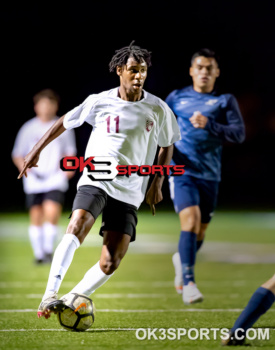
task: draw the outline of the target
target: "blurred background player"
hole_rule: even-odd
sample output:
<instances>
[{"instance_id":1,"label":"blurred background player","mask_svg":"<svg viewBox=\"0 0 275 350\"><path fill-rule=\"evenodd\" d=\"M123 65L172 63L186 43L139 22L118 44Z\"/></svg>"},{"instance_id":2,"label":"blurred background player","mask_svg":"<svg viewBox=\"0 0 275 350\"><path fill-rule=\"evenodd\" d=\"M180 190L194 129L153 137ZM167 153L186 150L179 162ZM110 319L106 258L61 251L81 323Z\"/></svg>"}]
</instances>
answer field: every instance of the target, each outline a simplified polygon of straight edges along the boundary
<instances>
[{"instance_id":1,"label":"blurred background player","mask_svg":"<svg viewBox=\"0 0 275 350\"><path fill-rule=\"evenodd\" d=\"M245 140L245 129L242 117L236 99L230 94L217 94L214 90L215 83L220 74L216 53L208 49L202 49L194 53L191 59L190 75L193 81L192 85L179 90L175 90L167 97L166 101L177 117L178 124L181 131L181 140L175 143L173 158L171 164L185 164L185 175L178 177L170 177L169 182L171 199L173 200L175 210L179 215L181 230L178 247L178 252L173 255L173 261L175 269L175 286L178 292L183 294L183 301L186 305L202 301L203 296L195 284L194 270L196 254L203 242L206 230L216 205L219 183L221 179L221 160L222 146L224 141L240 143Z\"/></svg>"},{"instance_id":2,"label":"blurred background player","mask_svg":"<svg viewBox=\"0 0 275 350\"><path fill-rule=\"evenodd\" d=\"M222 341L222 345L240 345L244 343L245 339L245 333L260 317L262 315L271 308L275 300L275 274L272 278L267 281L260 287L256 290L250 299L247 305L238 318L229 333L228 338Z\"/></svg>"},{"instance_id":3,"label":"blurred background player","mask_svg":"<svg viewBox=\"0 0 275 350\"><path fill-rule=\"evenodd\" d=\"M29 235L36 263L50 262L53 254L54 244L57 234L57 225L61 214L64 198L64 194L68 188L68 180L73 176L74 172L63 172L60 168L60 159L65 156L72 156L76 155L76 148L74 131L69 131L57 140L53 141L46 150L43 150L43 155L39 161L38 166L28 170L28 176L23 178L23 188L26 195L26 205L29 211L30 220ZM55 123L58 118L56 115L59 107L60 98L56 92L50 89L46 89L37 93L33 98L36 116L25 123L18 132L12 152L12 160L20 172L23 170L24 158L37 142L51 126Z\"/></svg>"}]
</instances>

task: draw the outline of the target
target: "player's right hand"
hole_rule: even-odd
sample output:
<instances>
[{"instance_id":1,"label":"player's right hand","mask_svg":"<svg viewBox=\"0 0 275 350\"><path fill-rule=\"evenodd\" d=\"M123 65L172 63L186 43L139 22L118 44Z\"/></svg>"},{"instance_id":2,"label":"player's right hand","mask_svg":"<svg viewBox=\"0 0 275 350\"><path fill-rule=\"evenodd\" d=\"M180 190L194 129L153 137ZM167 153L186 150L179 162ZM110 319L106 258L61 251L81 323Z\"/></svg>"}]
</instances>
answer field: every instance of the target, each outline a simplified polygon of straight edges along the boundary
<instances>
[{"instance_id":1,"label":"player's right hand","mask_svg":"<svg viewBox=\"0 0 275 350\"><path fill-rule=\"evenodd\" d=\"M28 153L24 159L24 162L23 167L17 179L20 179L24 174L26 178L27 176L27 169L29 169L33 167L38 167L37 162L38 164L39 158L39 154L36 152L32 151Z\"/></svg>"},{"instance_id":2,"label":"player's right hand","mask_svg":"<svg viewBox=\"0 0 275 350\"><path fill-rule=\"evenodd\" d=\"M208 118L202 115L201 112L197 111L195 111L192 116L193 117L189 118L190 121L194 128L197 128L204 129L208 121Z\"/></svg>"},{"instance_id":3,"label":"player's right hand","mask_svg":"<svg viewBox=\"0 0 275 350\"><path fill-rule=\"evenodd\" d=\"M151 211L153 216L155 216L156 211L155 206L155 204L159 203L163 198L162 194L161 187L153 181L146 195L146 203L149 204Z\"/></svg>"}]
</instances>

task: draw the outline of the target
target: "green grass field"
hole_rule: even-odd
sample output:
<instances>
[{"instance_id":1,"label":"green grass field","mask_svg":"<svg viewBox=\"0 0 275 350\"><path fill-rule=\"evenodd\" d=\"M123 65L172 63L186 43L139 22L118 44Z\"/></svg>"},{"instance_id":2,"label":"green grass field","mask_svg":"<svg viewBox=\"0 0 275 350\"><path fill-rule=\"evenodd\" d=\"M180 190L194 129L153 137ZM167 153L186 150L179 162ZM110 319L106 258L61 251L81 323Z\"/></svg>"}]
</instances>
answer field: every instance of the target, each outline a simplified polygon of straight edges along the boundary
<instances>
[{"instance_id":1,"label":"green grass field","mask_svg":"<svg viewBox=\"0 0 275 350\"><path fill-rule=\"evenodd\" d=\"M181 349L221 349L219 334L216 340L210 331L210 339L192 340L185 336L178 340L137 340L136 335L136 328L183 328L187 330L193 328L230 328L256 288L274 274L275 258L275 213L243 212L221 212L217 211L208 231L206 242L197 257L196 274L196 281L205 298L204 302L190 307L183 305L181 298L174 290L173 283L174 273L171 257L177 246L179 231L179 222L175 213L160 210L154 218L149 212L139 212L139 223L137 229L137 241L131 245L119 269L109 281L92 295L97 310L94 324L90 331L82 333L67 332L61 328L54 314L49 320L37 319L36 312L46 285L50 265L37 266L33 264L33 257L27 234L28 218L26 213L0 215L1 234L0 239L0 272L1 276L0 289L0 349L7 349ZM88 269L99 260L101 240L98 234L99 219L81 248L77 250L72 264L61 286L60 295L67 293L83 276ZM273 307L254 326L270 328L270 340L251 340L246 342L253 348L275 349L275 315ZM65 212L60 223L60 238L68 222L68 214Z\"/></svg>"}]
</instances>

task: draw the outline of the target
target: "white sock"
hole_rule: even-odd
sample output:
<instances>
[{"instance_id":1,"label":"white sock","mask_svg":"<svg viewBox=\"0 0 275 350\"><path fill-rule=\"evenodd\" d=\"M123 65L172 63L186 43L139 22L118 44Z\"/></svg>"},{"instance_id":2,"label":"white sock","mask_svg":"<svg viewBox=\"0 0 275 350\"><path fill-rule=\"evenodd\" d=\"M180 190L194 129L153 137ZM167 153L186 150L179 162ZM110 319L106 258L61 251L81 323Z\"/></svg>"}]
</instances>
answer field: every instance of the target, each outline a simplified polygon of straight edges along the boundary
<instances>
[{"instance_id":1,"label":"white sock","mask_svg":"<svg viewBox=\"0 0 275 350\"><path fill-rule=\"evenodd\" d=\"M42 226L29 225L29 236L33 251L34 255L36 259L41 259L41 261L44 257L43 246L43 231Z\"/></svg>"},{"instance_id":2,"label":"white sock","mask_svg":"<svg viewBox=\"0 0 275 350\"><path fill-rule=\"evenodd\" d=\"M175 274L176 276L180 276L182 278L183 273L182 269L182 265L180 256L179 252L175 252L172 258L172 259L174 266L175 270Z\"/></svg>"},{"instance_id":3,"label":"white sock","mask_svg":"<svg viewBox=\"0 0 275 350\"><path fill-rule=\"evenodd\" d=\"M51 294L55 292L57 293L60 287L62 281L73 259L74 254L76 249L80 246L80 242L76 236L72 234L65 234L56 249L54 254L50 272L46 289L45 293L42 299L43 300Z\"/></svg>"},{"instance_id":4,"label":"white sock","mask_svg":"<svg viewBox=\"0 0 275 350\"><path fill-rule=\"evenodd\" d=\"M47 254L52 254L54 250L54 245L57 234L57 229L58 229L57 225L54 225L49 222L45 222L43 226L43 244L44 252Z\"/></svg>"},{"instance_id":5,"label":"white sock","mask_svg":"<svg viewBox=\"0 0 275 350\"><path fill-rule=\"evenodd\" d=\"M113 274L109 275L106 275L101 269L98 261L91 269L87 271L83 279L74 287L70 293L74 292L76 293L83 294L89 296L98 288L104 284Z\"/></svg>"}]
</instances>

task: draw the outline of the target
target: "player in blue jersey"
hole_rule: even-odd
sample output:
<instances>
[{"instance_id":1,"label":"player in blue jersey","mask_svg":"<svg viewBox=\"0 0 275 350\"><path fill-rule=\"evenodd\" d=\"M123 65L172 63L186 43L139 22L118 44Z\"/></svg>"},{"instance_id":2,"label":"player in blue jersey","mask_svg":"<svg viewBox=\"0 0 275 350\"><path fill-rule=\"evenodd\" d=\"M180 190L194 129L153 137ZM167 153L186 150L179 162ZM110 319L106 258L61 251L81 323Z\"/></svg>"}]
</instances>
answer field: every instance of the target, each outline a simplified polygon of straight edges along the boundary
<instances>
[{"instance_id":1,"label":"player in blue jersey","mask_svg":"<svg viewBox=\"0 0 275 350\"><path fill-rule=\"evenodd\" d=\"M236 321L234 325L230 331L227 338L222 340L222 345L242 345L245 340L246 332L259 318L262 315L271 308L275 300L275 274L272 278L265 282L262 286L257 289L251 297L248 303Z\"/></svg>"},{"instance_id":2,"label":"player in blue jersey","mask_svg":"<svg viewBox=\"0 0 275 350\"><path fill-rule=\"evenodd\" d=\"M180 177L170 177L169 181L171 197L173 201L175 210L179 215L181 231L178 247L178 252L173 255L173 261L175 268L175 286L178 292L183 294L183 301L186 305L202 301L204 297L195 285L194 270L196 254L203 242L207 228L216 205L219 183L221 179L221 154L224 141L239 143L243 142L245 138L245 129L242 117L235 97L230 94L217 94L214 89L215 83L220 74L217 57L214 52L208 49L201 49L193 55L191 60L190 75L193 81L192 85L179 90L175 90L167 97L166 102L176 115L181 134L181 140L175 143L172 164L185 164L185 174Z\"/></svg>"}]
</instances>

